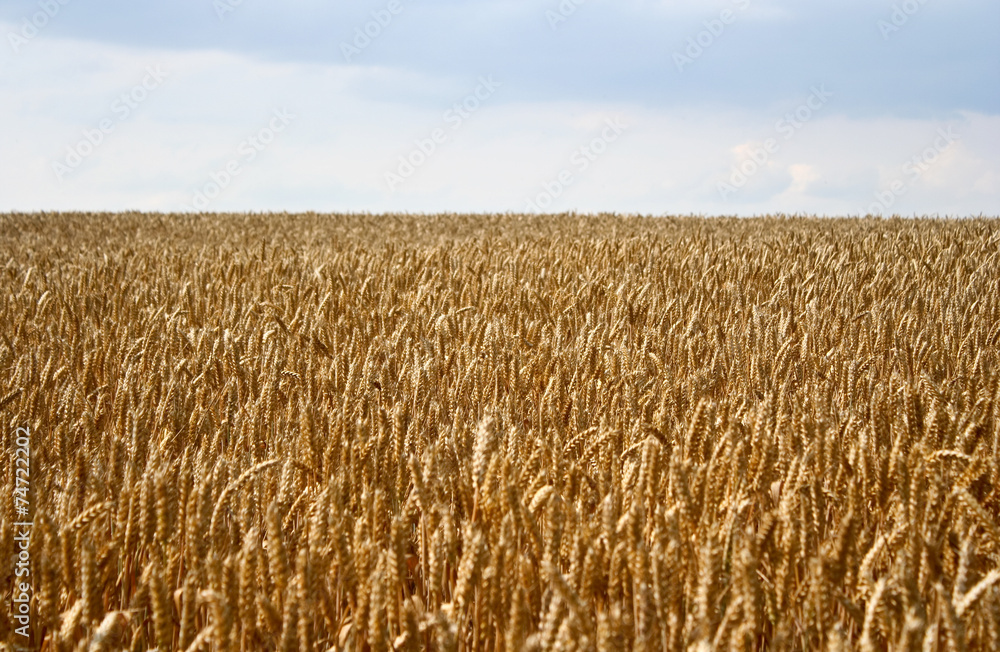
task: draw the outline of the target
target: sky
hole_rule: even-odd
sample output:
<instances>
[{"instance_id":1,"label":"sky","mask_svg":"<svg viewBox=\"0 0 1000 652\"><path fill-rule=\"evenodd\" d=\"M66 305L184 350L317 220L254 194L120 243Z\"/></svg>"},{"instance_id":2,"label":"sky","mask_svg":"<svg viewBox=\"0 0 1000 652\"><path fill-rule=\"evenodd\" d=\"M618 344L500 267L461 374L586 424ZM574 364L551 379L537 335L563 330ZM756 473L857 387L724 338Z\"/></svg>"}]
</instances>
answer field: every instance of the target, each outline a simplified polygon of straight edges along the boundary
<instances>
[{"instance_id":1,"label":"sky","mask_svg":"<svg viewBox=\"0 0 1000 652\"><path fill-rule=\"evenodd\" d=\"M237 0L0 0L0 212L54 210L410 212L608 212L655 215L1000 215L1000 4L994 0L843 0L837 3L799 0L355 0Z\"/></svg>"}]
</instances>

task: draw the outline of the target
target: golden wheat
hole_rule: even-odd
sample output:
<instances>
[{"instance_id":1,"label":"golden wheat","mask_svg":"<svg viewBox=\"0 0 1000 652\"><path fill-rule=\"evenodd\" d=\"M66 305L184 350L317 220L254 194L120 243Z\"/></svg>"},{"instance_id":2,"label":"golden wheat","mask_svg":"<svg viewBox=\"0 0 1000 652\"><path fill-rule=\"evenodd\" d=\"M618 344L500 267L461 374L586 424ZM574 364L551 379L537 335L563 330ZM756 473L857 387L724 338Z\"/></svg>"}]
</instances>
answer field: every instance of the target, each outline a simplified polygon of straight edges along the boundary
<instances>
[{"instance_id":1,"label":"golden wheat","mask_svg":"<svg viewBox=\"0 0 1000 652\"><path fill-rule=\"evenodd\" d=\"M1000 222L989 220L648 219L613 216L199 215L0 215L0 413L4 425L0 559L15 560L16 430L31 430L30 640L15 634L15 564L1 564L0 641L43 650L519 650L1000 649Z\"/></svg>"}]
</instances>

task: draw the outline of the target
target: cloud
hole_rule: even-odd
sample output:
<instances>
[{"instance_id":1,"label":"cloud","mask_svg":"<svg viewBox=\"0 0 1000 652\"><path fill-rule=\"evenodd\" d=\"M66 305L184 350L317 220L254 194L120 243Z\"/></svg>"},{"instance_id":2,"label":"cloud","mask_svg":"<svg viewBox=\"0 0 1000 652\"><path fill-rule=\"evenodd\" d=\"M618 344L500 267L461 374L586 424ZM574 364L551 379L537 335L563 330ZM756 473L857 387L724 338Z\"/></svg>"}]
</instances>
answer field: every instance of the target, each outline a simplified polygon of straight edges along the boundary
<instances>
[{"instance_id":1,"label":"cloud","mask_svg":"<svg viewBox=\"0 0 1000 652\"><path fill-rule=\"evenodd\" d=\"M547 210L749 214L778 211L835 214L862 214L900 178L908 185L887 210L909 213L1000 213L1000 127L995 40L972 41L995 9L980 2L928 3L886 43L876 23L892 6L852 2L821 7L762 1L749 3L682 73L670 57L736 2L728 0L709 3L588 0L553 30L544 14L559 2L409 2L355 60L347 63L339 47L386 5L388 0L345 5L299 0L283 6L247 1L220 21L206 1L132 3L115 0L99 11L71 2L18 53L0 47L0 139L0 209L120 209L177 210L218 184L231 160L240 166L211 202L212 210L523 210L568 172L572 175ZM142 84L147 67L160 65L170 75L122 120L113 103ZM485 74L503 83L455 130L445 115L474 91ZM447 136L400 186L390 189L385 178L440 128ZM903 167L930 145L941 128L952 128L962 137L915 177ZM573 157L600 136L605 119L625 119L629 128L583 169ZM297 117L249 159L240 147L266 129L275 109L286 109ZM718 189L771 138L777 146L733 194ZM55 171L108 118L114 126L61 181ZM0 2L0 35L19 30L19 18L38 6L31 2ZM802 108L820 85L833 95L803 121ZM802 123L788 137L788 115ZM959 19L978 19L957 29Z\"/></svg>"},{"instance_id":2,"label":"cloud","mask_svg":"<svg viewBox=\"0 0 1000 652\"><path fill-rule=\"evenodd\" d=\"M845 95L842 111L853 116L890 114L936 116L959 110L1000 113L1000 42L993 38L993 28L1000 20L1000 5L990 0L918 3L922 8L886 40L877 25L893 17L893 3L856 0L833 4L726 0L683 2L587 0L553 30L545 13L560 10L558 0L490 2L476 0L399 1L401 12L354 64L401 69L428 77L472 77L487 69L511 81L509 101L553 100L628 101L659 107L712 103L762 107L820 80L839 87ZM45 30L47 35L122 45L138 49L217 49L267 61L331 64L345 62L340 46L389 4L387 0L340 3L300 0L278 4L245 0L221 21L208 0L154 0L142 3L109 0L96 9L70 2ZM672 59L727 9L736 17L691 68L678 75ZM31 0L0 2L0 18L14 22L38 8Z\"/></svg>"}]
</instances>

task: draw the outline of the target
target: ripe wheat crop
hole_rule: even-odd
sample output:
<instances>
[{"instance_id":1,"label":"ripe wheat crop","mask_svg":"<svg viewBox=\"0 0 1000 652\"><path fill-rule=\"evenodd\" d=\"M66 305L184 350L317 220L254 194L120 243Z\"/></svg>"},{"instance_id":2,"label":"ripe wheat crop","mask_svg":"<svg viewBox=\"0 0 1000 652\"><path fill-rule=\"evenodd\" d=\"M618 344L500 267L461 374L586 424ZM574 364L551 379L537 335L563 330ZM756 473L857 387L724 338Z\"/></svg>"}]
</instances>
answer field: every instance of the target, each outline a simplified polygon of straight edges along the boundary
<instances>
[{"instance_id":1,"label":"ripe wheat crop","mask_svg":"<svg viewBox=\"0 0 1000 652\"><path fill-rule=\"evenodd\" d=\"M0 476L0 647L56 650L580 650L1000 650L1000 224L994 220L649 219L616 217L221 215L0 215L0 417L5 458ZM15 522L30 518L30 641L18 633ZM30 515L15 514L17 428L30 431Z\"/></svg>"}]
</instances>

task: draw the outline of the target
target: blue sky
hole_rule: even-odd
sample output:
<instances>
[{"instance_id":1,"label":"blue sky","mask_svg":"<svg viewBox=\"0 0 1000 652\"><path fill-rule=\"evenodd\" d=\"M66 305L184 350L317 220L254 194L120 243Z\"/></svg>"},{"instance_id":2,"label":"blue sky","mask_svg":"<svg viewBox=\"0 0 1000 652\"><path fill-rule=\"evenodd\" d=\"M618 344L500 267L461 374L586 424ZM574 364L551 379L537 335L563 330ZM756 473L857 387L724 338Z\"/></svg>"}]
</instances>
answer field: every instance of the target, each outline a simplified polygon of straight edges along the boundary
<instances>
[{"instance_id":1,"label":"blue sky","mask_svg":"<svg viewBox=\"0 0 1000 652\"><path fill-rule=\"evenodd\" d=\"M1000 4L992 0L845 1L836 3L747 0L692 1L684 0L379 0L348 3L313 0L179 0L167 1L0 0L0 211L58 209L108 210L529 211L608 211L653 214L753 214L757 213L1000 215Z\"/></svg>"}]
</instances>

